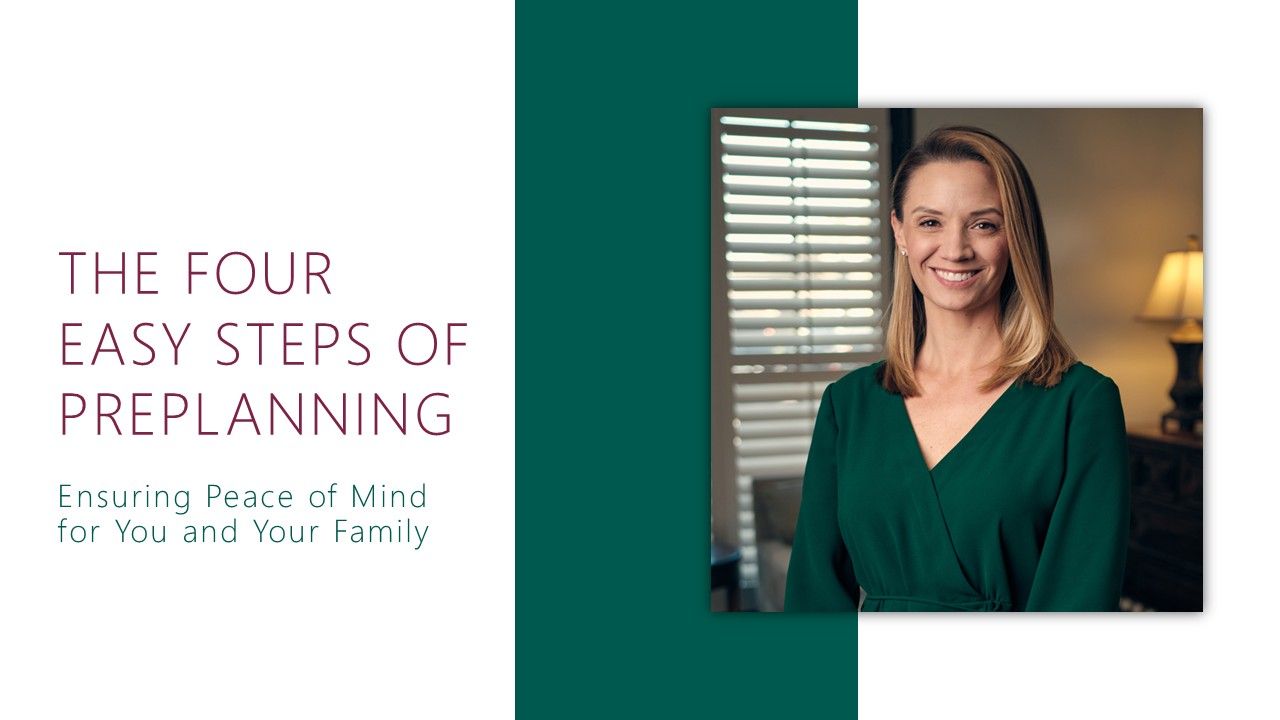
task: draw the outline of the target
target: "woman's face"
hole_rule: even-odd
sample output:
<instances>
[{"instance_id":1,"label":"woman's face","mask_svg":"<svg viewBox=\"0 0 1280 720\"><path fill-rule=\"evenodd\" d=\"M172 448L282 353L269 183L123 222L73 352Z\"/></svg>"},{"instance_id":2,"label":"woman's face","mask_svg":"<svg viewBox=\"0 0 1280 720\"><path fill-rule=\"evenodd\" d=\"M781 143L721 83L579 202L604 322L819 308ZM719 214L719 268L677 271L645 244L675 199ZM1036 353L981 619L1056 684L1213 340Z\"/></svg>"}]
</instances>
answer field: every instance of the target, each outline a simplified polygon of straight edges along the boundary
<instances>
[{"instance_id":1,"label":"woman's face","mask_svg":"<svg viewBox=\"0 0 1280 720\"><path fill-rule=\"evenodd\" d=\"M911 176L904 198L901 219L891 213L891 222L899 251L906 251L911 274L928 307L937 310L973 314L994 308L1010 262L1000 198L993 172L986 164L975 161L934 161L918 167Z\"/></svg>"}]
</instances>

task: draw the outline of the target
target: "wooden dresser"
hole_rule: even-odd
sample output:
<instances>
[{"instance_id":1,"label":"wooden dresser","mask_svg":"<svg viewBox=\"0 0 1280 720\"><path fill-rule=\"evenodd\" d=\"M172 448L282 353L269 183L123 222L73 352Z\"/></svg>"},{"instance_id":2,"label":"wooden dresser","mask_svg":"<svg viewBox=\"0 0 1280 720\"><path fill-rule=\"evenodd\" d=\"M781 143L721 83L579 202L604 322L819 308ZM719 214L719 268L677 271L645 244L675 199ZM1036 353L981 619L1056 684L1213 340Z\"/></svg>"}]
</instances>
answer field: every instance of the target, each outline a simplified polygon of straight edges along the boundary
<instances>
[{"instance_id":1,"label":"wooden dresser","mask_svg":"<svg viewBox=\"0 0 1280 720\"><path fill-rule=\"evenodd\" d=\"M1156 611L1201 611L1203 607L1203 530L1202 493L1203 463L1202 441L1199 436L1165 435L1156 427L1131 426L1128 430L1132 490L1131 531L1123 594Z\"/></svg>"}]
</instances>

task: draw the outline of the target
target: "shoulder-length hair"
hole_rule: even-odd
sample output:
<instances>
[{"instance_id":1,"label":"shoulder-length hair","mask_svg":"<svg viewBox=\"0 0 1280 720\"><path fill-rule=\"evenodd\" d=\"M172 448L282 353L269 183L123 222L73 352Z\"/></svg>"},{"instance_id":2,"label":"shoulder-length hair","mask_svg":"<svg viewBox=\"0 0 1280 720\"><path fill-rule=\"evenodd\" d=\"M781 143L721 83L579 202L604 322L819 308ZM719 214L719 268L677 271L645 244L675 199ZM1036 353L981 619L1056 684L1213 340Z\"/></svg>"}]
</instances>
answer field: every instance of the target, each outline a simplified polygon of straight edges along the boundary
<instances>
[{"instance_id":1,"label":"shoulder-length hair","mask_svg":"<svg viewBox=\"0 0 1280 720\"><path fill-rule=\"evenodd\" d=\"M997 370L981 386L982 391L990 391L1015 378L1047 387L1057 384L1066 370L1078 360L1054 323L1052 282L1049 257L1042 216L1032 181L1022 161L1007 145L986 130L969 126L950 126L936 129L908 151L895 173L891 188L892 213L901 221L906 190L914 172L928 163L942 161L978 161L992 169L1000 196L1010 263L999 293L999 326L1003 347ZM895 252L894 279L886 333L886 361L879 375L885 389L908 397L920 394L914 371L915 360L926 333L923 297L913 280L907 258Z\"/></svg>"}]
</instances>

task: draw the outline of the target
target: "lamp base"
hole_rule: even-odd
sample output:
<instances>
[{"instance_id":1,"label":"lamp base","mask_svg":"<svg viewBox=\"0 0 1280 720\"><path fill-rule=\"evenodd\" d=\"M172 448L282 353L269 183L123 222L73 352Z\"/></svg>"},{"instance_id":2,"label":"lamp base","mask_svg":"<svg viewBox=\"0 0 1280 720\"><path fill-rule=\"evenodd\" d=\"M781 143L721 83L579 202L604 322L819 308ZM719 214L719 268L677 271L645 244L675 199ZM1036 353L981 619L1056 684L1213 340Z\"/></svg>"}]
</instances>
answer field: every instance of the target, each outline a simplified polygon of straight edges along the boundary
<instances>
[{"instance_id":1,"label":"lamp base","mask_svg":"<svg viewBox=\"0 0 1280 720\"><path fill-rule=\"evenodd\" d=\"M1203 346L1201 341L1186 342L1175 338L1170 338L1170 343L1174 350L1177 362L1177 376L1169 394L1175 405L1174 409L1163 414L1161 420L1161 430L1167 434L1201 434L1203 427L1203 414L1202 410L1203 388L1201 380L1201 361Z\"/></svg>"}]
</instances>

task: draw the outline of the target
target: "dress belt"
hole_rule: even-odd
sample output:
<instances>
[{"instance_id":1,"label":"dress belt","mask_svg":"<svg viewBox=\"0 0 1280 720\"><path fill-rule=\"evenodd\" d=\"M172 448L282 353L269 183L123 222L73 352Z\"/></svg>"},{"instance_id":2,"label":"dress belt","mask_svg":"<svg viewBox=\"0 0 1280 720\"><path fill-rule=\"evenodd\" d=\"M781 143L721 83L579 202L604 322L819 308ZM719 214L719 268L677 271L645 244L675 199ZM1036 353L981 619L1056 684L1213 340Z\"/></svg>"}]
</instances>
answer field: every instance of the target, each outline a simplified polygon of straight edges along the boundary
<instances>
[{"instance_id":1,"label":"dress belt","mask_svg":"<svg viewBox=\"0 0 1280 720\"><path fill-rule=\"evenodd\" d=\"M970 600L944 601L924 597L891 595L880 595L867 593L865 601L878 600L891 600L921 603L954 610L967 611L1010 611L1013 605L1008 601L977 598Z\"/></svg>"}]
</instances>

